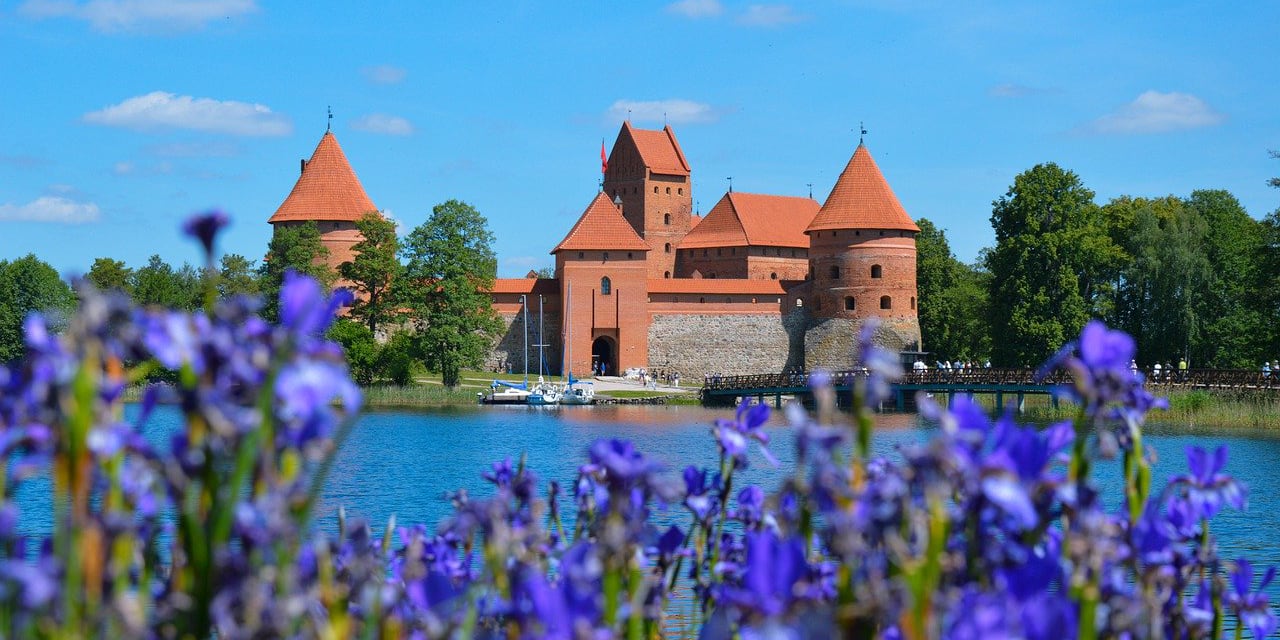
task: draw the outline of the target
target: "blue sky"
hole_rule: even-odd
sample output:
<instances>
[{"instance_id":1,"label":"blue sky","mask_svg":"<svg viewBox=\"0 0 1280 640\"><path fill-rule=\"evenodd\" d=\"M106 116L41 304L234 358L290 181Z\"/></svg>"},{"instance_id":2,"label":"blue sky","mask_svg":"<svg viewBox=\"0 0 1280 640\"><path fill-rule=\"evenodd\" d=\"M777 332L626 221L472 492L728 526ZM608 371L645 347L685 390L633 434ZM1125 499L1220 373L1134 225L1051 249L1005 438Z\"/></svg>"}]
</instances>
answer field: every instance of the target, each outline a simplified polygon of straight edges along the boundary
<instances>
[{"instance_id":1,"label":"blue sky","mask_svg":"<svg viewBox=\"0 0 1280 640\"><path fill-rule=\"evenodd\" d=\"M1020 171L1049 160L1077 173L1102 203L1116 196L1184 196L1202 187L1228 189L1256 219L1280 207L1280 192L1265 185L1280 169L1266 150L1280 148L1280 48L1275 37L1280 2L970 3L889 0L757 4L707 0L668 3L534 2L491 3L269 2L265 0L0 0L0 260L35 253L65 273L85 271L96 257L110 256L140 267L153 252L174 263L199 259L177 229L185 215L217 206L234 217L222 249L260 260L271 232L266 221L293 187L301 159L310 155L326 127L326 108L332 105L334 131L373 201L408 230L424 221L434 205L454 197L482 211L496 235L501 277L552 264L548 251L562 238L597 190L601 139L611 145L629 108L634 126L660 129L665 112L693 168L694 198L704 213L722 196L732 175L735 190L762 193L825 196L856 146L859 122L866 122L868 147L908 212L944 227L958 257L969 262L993 242L990 209Z\"/></svg>"}]
</instances>

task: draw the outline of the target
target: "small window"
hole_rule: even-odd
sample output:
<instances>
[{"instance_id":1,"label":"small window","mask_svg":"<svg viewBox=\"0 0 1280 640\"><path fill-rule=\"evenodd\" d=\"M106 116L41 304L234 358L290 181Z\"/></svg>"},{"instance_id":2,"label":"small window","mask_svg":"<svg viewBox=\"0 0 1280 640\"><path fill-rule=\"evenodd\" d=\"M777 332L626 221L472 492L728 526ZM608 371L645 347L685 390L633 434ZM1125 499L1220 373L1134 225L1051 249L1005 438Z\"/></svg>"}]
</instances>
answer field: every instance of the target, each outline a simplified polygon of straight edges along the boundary
<instances>
[{"instance_id":1,"label":"small window","mask_svg":"<svg viewBox=\"0 0 1280 640\"><path fill-rule=\"evenodd\" d=\"M830 278L835 280L840 278L840 270L839 266L830 266Z\"/></svg>"},{"instance_id":2,"label":"small window","mask_svg":"<svg viewBox=\"0 0 1280 640\"><path fill-rule=\"evenodd\" d=\"M665 243L664 246L664 252L667 253L671 253L671 247L670 243Z\"/></svg>"},{"instance_id":3,"label":"small window","mask_svg":"<svg viewBox=\"0 0 1280 640\"><path fill-rule=\"evenodd\" d=\"M658 186L655 185L653 188L653 193L656 194L660 191L659 190Z\"/></svg>"},{"instance_id":4,"label":"small window","mask_svg":"<svg viewBox=\"0 0 1280 640\"><path fill-rule=\"evenodd\" d=\"M703 258L708 256L708 250L706 249L704 249L702 253Z\"/></svg>"},{"instance_id":5,"label":"small window","mask_svg":"<svg viewBox=\"0 0 1280 640\"><path fill-rule=\"evenodd\" d=\"M879 234L882 238L885 234L885 231L880 231Z\"/></svg>"},{"instance_id":6,"label":"small window","mask_svg":"<svg viewBox=\"0 0 1280 640\"><path fill-rule=\"evenodd\" d=\"M581 259L583 259L585 255L584 252L579 252L578 254L578 258Z\"/></svg>"},{"instance_id":7,"label":"small window","mask_svg":"<svg viewBox=\"0 0 1280 640\"><path fill-rule=\"evenodd\" d=\"M677 194L679 195L683 195L683 189L682 187L677 189Z\"/></svg>"},{"instance_id":8,"label":"small window","mask_svg":"<svg viewBox=\"0 0 1280 640\"><path fill-rule=\"evenodd\" d=\"M776 272L772 272L771 274L770 272L770 279L773 280L777 280L778 276L777 276Z\"/></svg>"},{"instance_id":9,"label":"small window","mask_svg":"<svg viewBox=\"0 0 1280 640\"><path fill-rule=\"evenodd\" d=\"M609 257L609 253L607 252L603 252L602 257L602 261L608 261Z\"/></svg>"},{"instance_id":10,"label":"small window","mask_svg":"<svg viewBox=\"0 0 1280 640\"><path fill-rule=\"evenodd\" d=\"M627 254L627 258L630 259L634 258L633 257L633 253L632 252L628 252Z\"/></svg>"},{"instance_id":11,"label":"small window","mask_svg":"<svg viewBox=\"0 0 1280 640\"><path fill-rule=\"evenodd\" d=\"M670 225L670 220L671 218L669 213L665 214L664 215L664 225Z\"/></svg>"},{"instance_id":12,"label":"small window","mask_svg":"<svg viewBox=\"0 0 1280 640\"><path fill-rule=\"evenodd\" d=\"M669 271L665 271L664 274L664 279L670 279L671 277L671 272Z\"/></svg>"},{"instance_id":13,"label":"small window","mask_svg":"<svg viewBox=\"0 0 1280 640\"><path fill-rule=\"evenodd\" d=\"M736 255L736 248L731 248L731 255Z\"/></svg>"},{"instance_id":14,"label":"small window","mask_svg":"<svg viewBox=\"0 0 1280 640\"><path fill-rule=\"evenodd\" d=\"M855 231L855 236L860 236L860 231Z\"/></svg>"},{"instance_id":15,"label":"small window","mask_svg":"<svg viewBox=\"0 0 1280 640\"><path fill-rule=\"evenodd\" d=\"M871 270L871 278L882 278L882 269L881 265L872 265Z\"/></svg>"},{"instance_id":16,"label":"small window","mask_svg":"<svg viewBox=\"0 0 1280 640\"><path fill-rule=\"evenodd\" d=\"M732 302L732 298L728 296L726 296L725 301L726 303L730 303Z\"/></svg>"},{"instance_id":17,"label":"small window","mask_svg":"<svg viewBox=\"0 0 1280 640\"><path fill-rule=\"evenodd\" d=\"M800 308L804 307L803 306L803 299L798 297L795 301L795 307Z\"/></svg>"},{"instance_id":18,"label":"small window","mask_svg":"<svg viewBox=\"0 0 1280 640\"><path fill-rule=\"evenodd\" d=\"M670 187L666 187L665 190L665 194L670 195L671 192Z\"/></svg>"},{"instance_id":19,"label":"small window","mask_svg":"<svg viewBox=\"0 0 1280 640\"><path fill-rule=\"evenodd\" d=\"M888 310L892 308L891 296L882 296L880 299L880 308L884 310Z\"/></svg>"},{"instance_id":20,"label":"small window","mask_svg":"<svg viewBox=\"0 0 1280 640\"><path fill-rule=\"evenodd\" d=\"M714 279L716 278L716 274L715 272L711 272L708 276L709 279Z\"/></svg>"},{"instance_id":21,"label":"small window","mask_svg":"<svg viewBox=\"0 0 1280 640\"><path fill-rule=\"evenodd\" d=\"M611 295L611 281L609 277L606 276L601 279L600 287L601 295Z\"/></svg>"},{"instance_id":22,"label":"small window","mask_svg":"<svg viewBox=\"0 0 1280 640\"><path fill-rule=\"evenodd\" d=\"M844 299L844 304L845 310L850 311L855 311L855 299L851 296L846 296Z\"/></svg>"},{"instance_id":23,"label":"small window","mask_svg":"<svg viewBox=\"0 0 1280 640\"><path fill-rule=\"evenodd\" d=\"M705 299L704 297L700 297L699 299L699 303L705 303Z\"/></svg>"},{"instance_id":24,"label":"small window","mask_svg":"<svg viewBox=\"0 0 1280 640\"><path fill-rule=\"evenodd\" d=\"M915 310L916 308L916 298L911 296L910 301L910 306L911 310Z\"/></svg>"}]
</instances>

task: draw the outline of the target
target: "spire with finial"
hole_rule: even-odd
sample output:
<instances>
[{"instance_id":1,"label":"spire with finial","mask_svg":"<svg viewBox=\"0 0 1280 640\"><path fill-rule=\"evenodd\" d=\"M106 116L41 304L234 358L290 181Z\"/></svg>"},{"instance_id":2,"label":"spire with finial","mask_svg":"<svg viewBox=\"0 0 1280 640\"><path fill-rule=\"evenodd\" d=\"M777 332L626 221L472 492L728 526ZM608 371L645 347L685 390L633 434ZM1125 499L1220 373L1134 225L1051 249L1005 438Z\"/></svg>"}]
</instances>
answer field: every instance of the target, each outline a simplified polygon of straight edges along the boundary
<instances>
[{"instance_id":1,"label":"spire with finial","mask_svg":"<svg viewBox=\"0 0 1280 640\"><path fill-rule=\"evenodd\" d=\"M327 122L326 132L330 132L332 123L333 115L332 111L331 106L327 106L327 114L328 124Z\"/></svg>"},{"instance_id":2,"label":"spire with finial","mask_svg":"<svg viewBox=\"0 0 1280 640\"><path fill-rule=\"evenodd\" d=\"M813 197L813 193L812 191L813 183L806 183L807 188L808 186L809 194L808 196L812 201Z\"/></svg>"},{"instance_id":3,"label":"spire with finial","mask_svg":"<svg viewBox=\"0 0 1280 640\"><path fill-rule=\"evenodd\" d=\"M864 137L868 132L865 128L864 122L860 121L860 135L859 144L860 146L864 144Z\"/></svg>"},{"instance_id":4,"label":"spire with finial","mask_svg":"<svg viewBox=\"0 0 1280 640\"><path fill-rule=\"evenodd\" d=\"M732 180L733 180L732 176L730 176L725 179L728 181L728 193L732 193L733 189Z\"/></svg>"}]
</instances>

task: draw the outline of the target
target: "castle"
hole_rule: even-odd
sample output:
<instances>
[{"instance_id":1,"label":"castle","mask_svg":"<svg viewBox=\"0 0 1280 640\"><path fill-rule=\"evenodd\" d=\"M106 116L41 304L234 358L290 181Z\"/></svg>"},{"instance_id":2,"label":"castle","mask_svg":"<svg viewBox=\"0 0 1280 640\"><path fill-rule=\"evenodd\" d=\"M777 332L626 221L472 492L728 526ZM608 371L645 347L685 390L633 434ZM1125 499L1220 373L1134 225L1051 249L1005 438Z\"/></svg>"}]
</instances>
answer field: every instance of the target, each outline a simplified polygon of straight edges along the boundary
<instances>
[{"instance_id":1,"label":"castle","mask_svg":"<svg viewBox=\"0 0 1280 640\"><path fill-rule=\"evenodd\" d=\"M497 279L490 295L506 329L491 351L488 367L522 370L527 356L531 373L537 371L540 344L548 372L584 375L601 368L609 374L640 367L678 371L688 378L709 373L755 373L812 368L849 368L861 321L875 316L881 323L874 340L892 350L919 350L920 332L916 309L916 227L861 141L822 206L810 198L728 192L701 218L692 211L692 170L670 126L657 130L638 129L624 122L604 166L602 187L551 254L555 257L554 278ZM316 221L332 267L352 258L351 246L361 239L353 224L364 213L376 210L331 132L326 132L288 196L268 222L276 226Z\"/></svg>"}]
</instances>

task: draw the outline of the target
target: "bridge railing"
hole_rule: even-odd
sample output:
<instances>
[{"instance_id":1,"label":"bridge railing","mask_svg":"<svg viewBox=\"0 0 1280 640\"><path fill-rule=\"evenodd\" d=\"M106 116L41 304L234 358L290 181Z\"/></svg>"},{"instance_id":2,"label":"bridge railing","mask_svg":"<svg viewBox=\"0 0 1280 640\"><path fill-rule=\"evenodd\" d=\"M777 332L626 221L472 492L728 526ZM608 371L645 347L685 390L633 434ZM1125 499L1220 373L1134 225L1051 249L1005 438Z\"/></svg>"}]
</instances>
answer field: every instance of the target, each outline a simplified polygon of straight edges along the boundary
<instances>
[{"instance_id":1,"label":"bridge railing","mask_svg":"<svg viewBox=\"0 0 1280 640\"><path fill-rule=\"evenodd\" d=\"M971 387L1000 386L1051 386L1072 384L1070 373L1059 370L1040 380L1036 379L1036 370L1023 368L973 368L969 369L931 369L906 371L900 383L909 385L944 386L960 390ZM1184 371L1162 371L1158 376L1152 371L1141 371L1150 386L1163 386L1210 389L1267 389L1280 390L1280 373L1266 374L1258 370L1226 369L1192 369ZM811 374L806 372L722 376L717 374L704 378L704 391L774 390L802 389L808 387ZM829 372L831 384L837 387L847 387L856 379L868 375L865 369Z\"/></svg>"}]
</instances>

